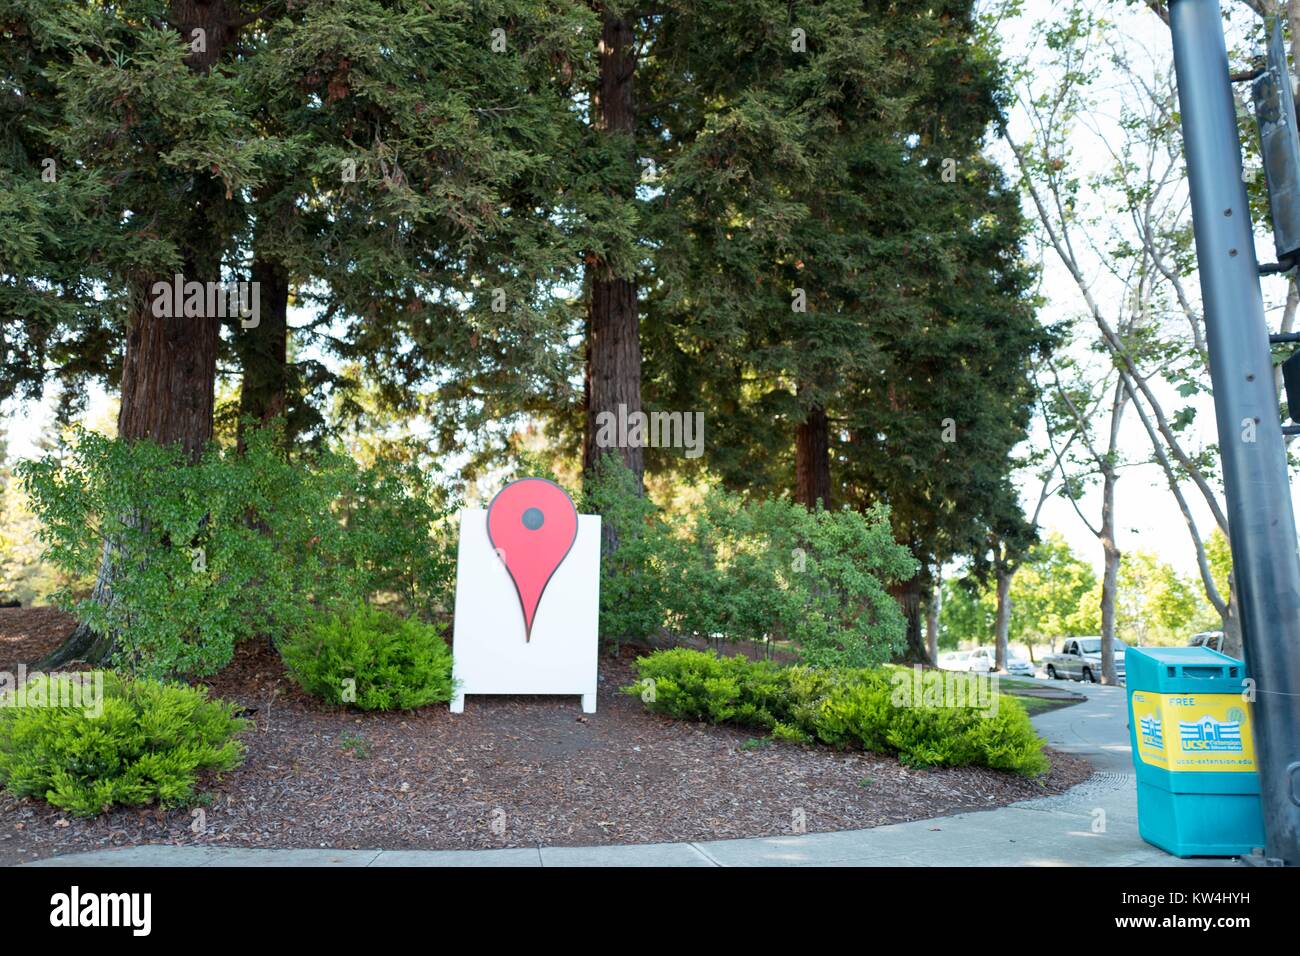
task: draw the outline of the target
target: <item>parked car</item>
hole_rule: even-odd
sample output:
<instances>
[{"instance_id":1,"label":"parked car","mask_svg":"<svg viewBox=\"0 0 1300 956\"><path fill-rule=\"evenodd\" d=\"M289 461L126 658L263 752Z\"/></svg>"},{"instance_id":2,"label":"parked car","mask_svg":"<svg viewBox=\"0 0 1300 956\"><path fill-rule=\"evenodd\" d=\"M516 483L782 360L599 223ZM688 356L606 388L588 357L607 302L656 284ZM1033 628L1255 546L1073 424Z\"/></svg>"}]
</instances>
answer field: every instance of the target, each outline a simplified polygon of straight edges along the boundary
<instances>
[{"instance_id":1,"label":"parked car","mask_svg":"<svg viewBox=\"0 0 1300 956\"><path fill-rule=\"evenodd\" d=\"M939 656L938 666L942 669L975 673L992 673L996 671L996 649L992 647L978 647L969 651L950 652ZM1034 668L1027 658L1008 653L1007 666L1007 673L1033 676Z\"/></svg>"},{"instance_id":2,"label":"parked car","mask_svg":"<svg viewBox=\"0 0 1300 956\"><path fill-rule=\"evenodd\" d=\"M1059 651L1044 658L1047 676L1052 679L1069 679L1096 682L1100 681L1102 674L1101 647L1102 638L1095 636L1062 639ZM1121 643L1115 650L1115 667L1117 678L1122 682L1125 677L1123 647Z\"/></svg>"},{"instance_id":3,"label":"parked car","mask_svg":"<svg viewBox=\"0 0 1300 956\"><path fill-rule=\"evenodd\" d=\"M993 673L996 669L996 652L994 648L988 647L977 647L970 652L966 670L973 673Z\"/></svg>"},{"instance_id":4,"label":"parked car","mask_svg":"<svg viewBox=\"0 0 1300 956\"><path fill-rule=\"evenodd\" d=\"M1224 638L1224 633L1221 631L1211 631L1209 632L1202 632L1195 635L1188 642L1188 647L1205 647L1222 653Z\"/></svg>"},{"instance_id":5,"label":"parked car","mask_svg":"<svg viewBox=\"0 0 1300 956\"><path fill-rule=\"evenodd\" d=\"M1006 671L1009 675L1018 676L1035 676L1037 670L1036 666L1027 656L1009 653L1007 660Z\"/></svg>"},{"instance_id":6,"label":"parked car","mask_svg":"<svg viewBox=\"0 0 1300 956\"><path fill-rule=\"evenodd\" d=\"M971 651L958 651L940 654L936 665L941 669L956 671L969 671Z\"/></svg>"},{"instance_id":7,"label":"parked car","mask_svg":"<svg viewBox=\"0 0 1300 956\"><path fill-rule=\"evenodd\" d=\"M937 664L940 669L964 672L985 673L992 671L994 667L995 657L992 649L980 647L973 650L949 652L939 656Z\"/></svg>"},{"instance_id":8,"label":"parked car","mask_svg":"<svg viewBox=\"0 0 1300 956\"><path fill-rule=\"evenodd\" d=\"M992 673L996 671L996 649L991 647L985 648L974 649L971 653L969 670L978 673ZM1009 675L1030 676L1035 675L1035 667L1026 656L1012 653L1009 649L1007 653L1005 672Z\"/></svg>"}]
</instances>

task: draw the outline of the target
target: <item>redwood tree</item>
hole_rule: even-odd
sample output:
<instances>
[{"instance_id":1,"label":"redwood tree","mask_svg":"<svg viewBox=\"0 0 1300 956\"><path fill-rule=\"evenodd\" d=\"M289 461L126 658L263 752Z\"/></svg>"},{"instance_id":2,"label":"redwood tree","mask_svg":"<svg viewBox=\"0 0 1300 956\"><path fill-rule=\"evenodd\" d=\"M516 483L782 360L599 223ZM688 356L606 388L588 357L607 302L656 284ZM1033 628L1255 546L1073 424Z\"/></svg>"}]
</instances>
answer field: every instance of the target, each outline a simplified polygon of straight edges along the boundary
<instances>
[{"instance_id":1,"label":"redwood tree","mask_svg":"<svg viewBox=\"0 0 1300 956\"><path fill-rule=\"evenodd\" d=\"M62 228L102 234L104 241L89 269L102 277L106 318L120 323L125 333L120 371L119 436L179 446L196 458L212 436L215 378L222 321L204 310L185 316L160 307L158 288L171 288L173 279L219 284L243 214L239 192L256 182L259 166L275 152L274 144L248 137L236 79L223 68L236 58L237 33L256 18L232 0L174 0L125 8L80 4L17 4L4 21L14 23L31 47L52 61L41 82L29 87L48 123L33 134L34 115L23 117L36 156L43 148L64 161L73 181L90 182L82 208L67 208ZM76 658L101 659L111 650L111 635L100 639L81 627L42 664L49 666ZM111 601L112 566L120 557L107 547L94 592L99 600Z\"/></svg>"},{"instance_id":2,"label":"redwood tree","mask_svg":"<svg viewBox=\"0 0 1300 956\"><path fill-rule=\"evenodd\" d=\"M665 120L662 212L657 216L655 285L647 298L647 383L652 402L705 408L712 438L704 458L734 487L857 508L890 504L896 535L921 559L923 572L895 588L909 622L909 657L926 659L921 622L932 570L943 557L981 549L1011 463L1010 450L1025 436L1030 402L1029 361L1048 341L1034 316L1019 246L1026 230L1015 193L982 149L998 110L1002 79L996 57L979 35L972 1L772 4L748 31L702 30L680 36L681 56L655 62L689 62L696 94Z\"/></svg>"},{"instance_id":3,"label":"redwood tree","mask_svg":"<svg viewBox=\"0 0 1300 956\"><path fill-rule=\"evenodd\" d=\"M573 370L568 338L578 316L559 288L576 277L580 237L572 165L583 129L576 97L589 78L589 50L596 21L583 0L521 5L503 0L466 6L456 0L336 0L295 9L272 24L248 81L264 128L293 136L294 150L277 172L279 188L256 204L255 262L284 270L294 300L311 315L290 333L290 348L311 342L337 357L348 375L335 379L299 358L286 368L278 319L256 338L263 343L245 364L243 408L260 419L283 397L291 420L314 426L301 393L322 385L334 386L335 412L347 423L376 403L386 415L431 418L438 452L479 450L516 420L565 388Z\"/></svg>"},{"instance_id":4,"label":"redwood tree","mask_svg":"<svg viewBox=\"0 0 1300 956\"><path fill-rule=\"evenodd\" d=\"M604 453L617 453L632 472L638 491L644 480L644 452L634 444L608 449L598 447L599 418L603 415L633 414L641 412L641 355L637 268L633 247L625 243L591 247L586 254L586 309L583 470L589 477ZM598 74L591 95L591 123L596 136L597 152L603 166L603 188L610 206L626 215L635 205L639 178L636 97L637 56L633 14L616 3L601 3L599 10Z\"/></svg>"}]
</instances>

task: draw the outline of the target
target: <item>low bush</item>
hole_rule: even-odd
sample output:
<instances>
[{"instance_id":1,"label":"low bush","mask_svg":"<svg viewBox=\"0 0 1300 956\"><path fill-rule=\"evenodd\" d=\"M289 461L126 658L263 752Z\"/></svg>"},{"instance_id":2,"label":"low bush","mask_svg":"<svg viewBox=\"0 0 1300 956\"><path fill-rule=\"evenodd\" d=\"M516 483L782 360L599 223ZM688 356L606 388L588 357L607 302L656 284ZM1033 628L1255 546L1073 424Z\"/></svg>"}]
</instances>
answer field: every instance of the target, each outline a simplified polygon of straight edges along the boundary
<instances>
[{"instance_id":1,"label":"low bush","mask_svg":"<svg viewBox=\"0 0 1300 956\"><path fill-rule=\"evenodd\" d=\"M862 667L883 663L901 649L905 639L905 620L887 585L914 576L917 564L906 548L894 540L887 507L866 512L810 510L787 499L752 502L721 490L710 491L689 513L669 514L638 493L629 471L614 456L606 456L586 492L583 510L599 512L618 548L602 555L600 634L607 640L638 640L664 631L674 635L766 642L768 648L781 645L809 665Z\"/></svg>"},{"instance_id":2,"label":"low bush","mask_svg":"<svg viewBox=\"0 0 1300 956\"><path fill-rule=\"evenodd\" d=\"M102 673L103 695L97 710L61 704L84 698L71 682L98 676L36 675L0 703L0 784L18 796L36 796L80 816L92 816L115 806L137 806L155 802L164 807L183 805L195 797L195 786L202 771L228 771L242 763L244 749L235 738L248 724L234 715L233 704L207 699L206 690Z\"/></svg>"},{"instance_id":3,"label":"low bush","mask_svg":"<svg viewBox=\"0 0 1300 956\"><path fill-rule=\"evenodd\" d=\"M913 766L984 766L1035 776L1050 769L1042 745L1020 703L1004 695L993 708L935 706L912 700L903 707L895 702L896 670L889 668L824 668L792 667L681 648L652 653L636 662L640 682L624 689L642 698L648 709L675 717L765 729L778 739L820 743L894 754Z\"/></svg>"},{"instance_id":4,"label":"low bush","mask_svg":"<svg viewBox=\"0 0 1300 956\"><path fill-rule=\"evenodd\" d=\"M281 652L289 673L303 689L324 700L338 704L348 704L362 710L414 709L432 703L450 701L453 690L451 652L441 635L441 627L361 605L345 612L319 616L283 644Z\"/></svg>"}]
</instances>

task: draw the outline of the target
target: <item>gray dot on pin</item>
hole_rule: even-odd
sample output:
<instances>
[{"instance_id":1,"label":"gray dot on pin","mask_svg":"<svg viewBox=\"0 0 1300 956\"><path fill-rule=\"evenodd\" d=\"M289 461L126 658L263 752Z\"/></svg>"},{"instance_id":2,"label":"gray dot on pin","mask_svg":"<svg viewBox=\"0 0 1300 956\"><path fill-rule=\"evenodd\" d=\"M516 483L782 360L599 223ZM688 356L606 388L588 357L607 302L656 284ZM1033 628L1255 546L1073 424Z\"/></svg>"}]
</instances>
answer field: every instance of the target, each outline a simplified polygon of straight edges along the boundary
<instances>
[{"instance_id":1,"label":"gray dot on pin","mask_svg":"<svg viewBox=\"0 0 1300 956\"><path fill-rule=\"evenodd\" d=\"M522 524L529 530L536 530L543 526L544 520L544 516L541 510L535 507L530 507L522 514Z\"/></svg>"}]
</instances>

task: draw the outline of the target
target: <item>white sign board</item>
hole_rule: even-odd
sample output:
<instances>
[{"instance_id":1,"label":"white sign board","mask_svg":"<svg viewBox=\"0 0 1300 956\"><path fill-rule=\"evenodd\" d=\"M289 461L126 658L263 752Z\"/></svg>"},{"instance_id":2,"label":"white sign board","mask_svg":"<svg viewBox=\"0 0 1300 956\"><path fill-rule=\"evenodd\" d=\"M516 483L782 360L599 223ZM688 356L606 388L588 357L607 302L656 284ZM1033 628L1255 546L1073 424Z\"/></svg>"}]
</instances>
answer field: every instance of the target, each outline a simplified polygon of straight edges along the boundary
<instances>
[{"instance_id":1,"label":"white sign board","mask_svg":"<svg viewBox=\"0 0 1300 956\"><path fill-rule=\"evenodd\" d=\"M449 709L454 713L462 713L466 694L515 694L580 695L583 713L596 711L601 518L579 514L574 542L552 573L535 607L530 630L526 628L520 592L507 566L512 554L503 548L500 555L488 535L488 512L484 509L461 510L453 641L453 678L459 683Z\"/></svg>"}]
</instances>

